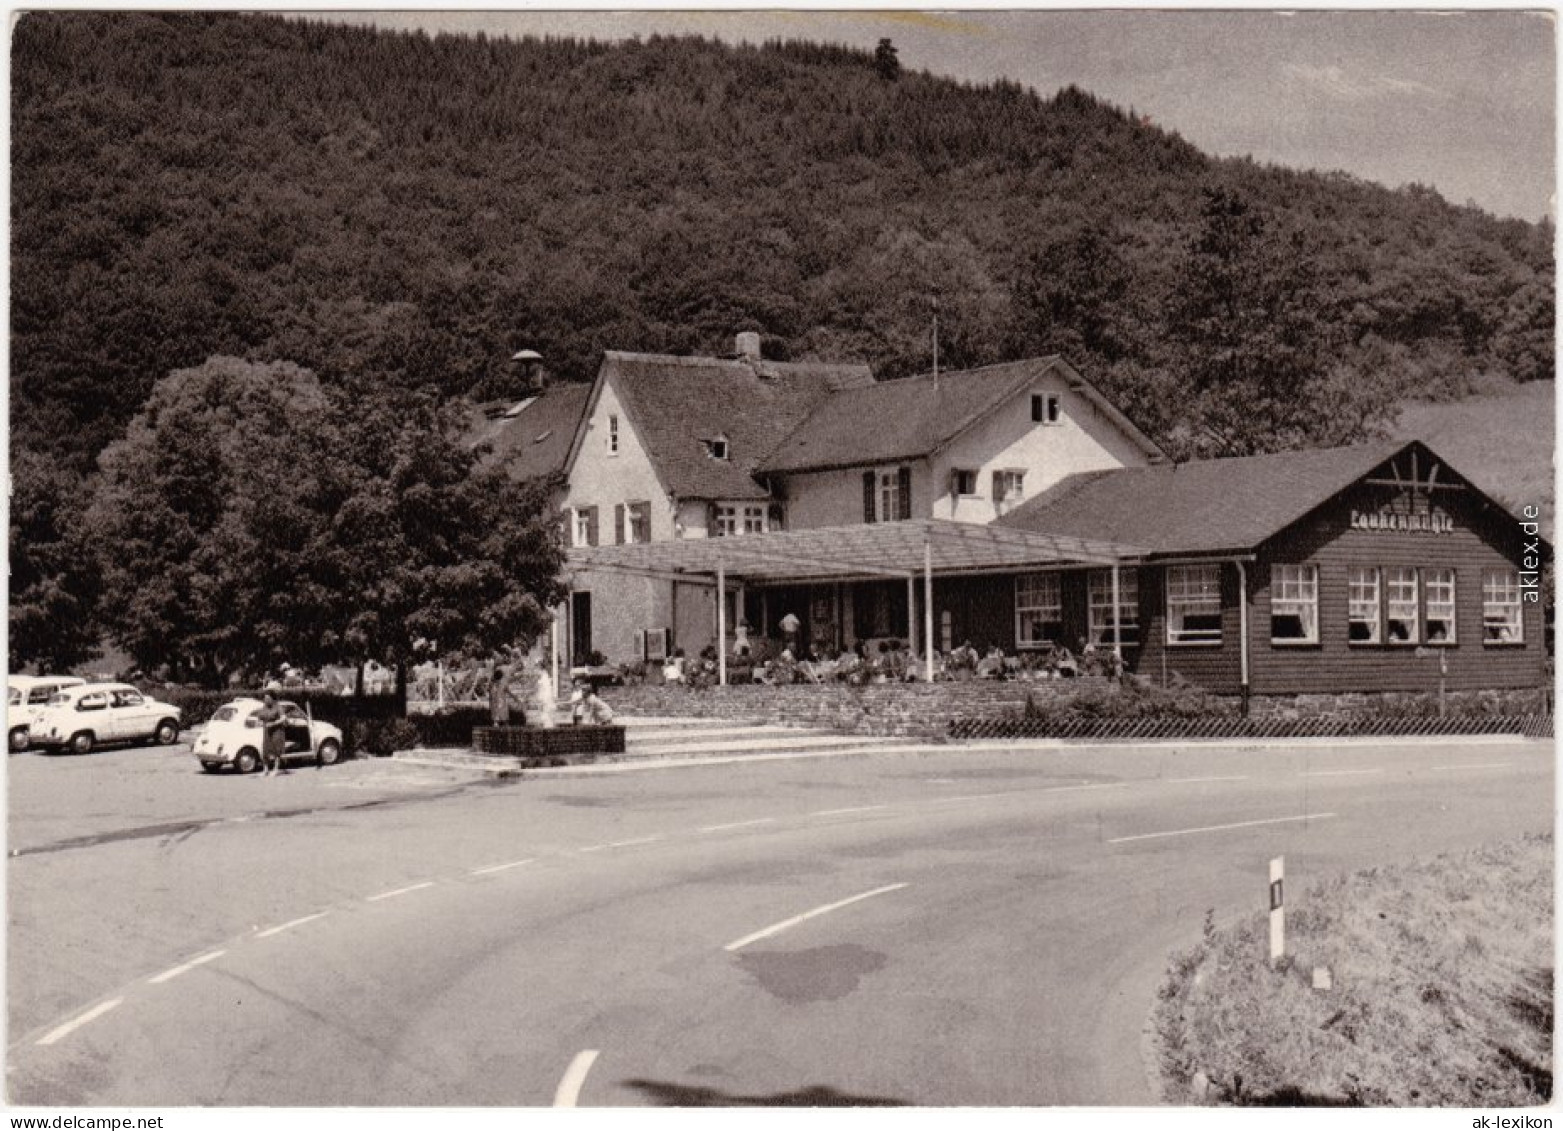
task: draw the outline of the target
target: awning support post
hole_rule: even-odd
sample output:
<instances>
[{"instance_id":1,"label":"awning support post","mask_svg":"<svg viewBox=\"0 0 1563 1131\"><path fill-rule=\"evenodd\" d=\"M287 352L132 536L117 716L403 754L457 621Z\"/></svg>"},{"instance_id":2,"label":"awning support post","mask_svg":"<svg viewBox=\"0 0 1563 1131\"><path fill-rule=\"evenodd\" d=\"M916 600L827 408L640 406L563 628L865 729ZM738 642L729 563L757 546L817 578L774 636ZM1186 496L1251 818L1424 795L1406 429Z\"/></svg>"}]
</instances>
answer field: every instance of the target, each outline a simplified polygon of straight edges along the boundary
<instances>
[{"instance_id":1,"label":"awning support post","mask_svg":"<svg viewBox=\"0 0 1563 1131\"><path fill-rule=\"evenodd\" d=\"M917 653L917 641L918 633L916 613L916 583L915 574L907 573L908 622L908 647L914 657Z\"/></svg>"},{"instance_id":2,"label":"awning support post","mask_svg":"<svg viewBox=\"0 0 1563 1131\"><path fill-rule=\"evenodd\" d=\"M725 687L727 683L727 651L726 604L726 588L725 569L719 557L717 563L717 640L719 685Z\"/></svg>"},{"instance_id":3,"label":"awning support post","mask_svg":"<svg viewBox=\"0 0 1563 1131\"><path fill-rule=\"evenodd\" d=\"M1248 596L1245 564L1239 559L1236 563L1239 581L1239 595L1240 633L1239 646L1241 713L1246 718L1249 714L1250 699L1249 624Z\"/></svg>"},{"instance_id":4,"label":"awning support post","mask_svg":"<svg viewBox=\"0 0 1563 1131\"><path fill-rule=\"evenodd\" d=\"M1113 652L1116 659L1121 662L1122 656L1120 616L1120 565L1115 561L1111 567L1112 613Z\"/></svg>"},{"instance_id":5,"label":"awning support post","mask_svg":"<svg viewBox=\"0 0 1563 1131\"><path fill-rule=\"evenodd\" d=\"M556 697L560 691L560 676L561 664L560 660L561 624L566 605L562 605L555 609L550 628L551 676Z\"/></svg>"},{"instance_id":6,"label":"awning support post","mask_svg":"<svg viewBox=\"0 0 1563 1131\"><path fill-rule=\"evenodd\" d=\"M925 679L931 684L934 680L934 655L932 555L930 541L925 535L924 548L923 581L924 585L924 627Z\"/></svg>"}]
</instances>

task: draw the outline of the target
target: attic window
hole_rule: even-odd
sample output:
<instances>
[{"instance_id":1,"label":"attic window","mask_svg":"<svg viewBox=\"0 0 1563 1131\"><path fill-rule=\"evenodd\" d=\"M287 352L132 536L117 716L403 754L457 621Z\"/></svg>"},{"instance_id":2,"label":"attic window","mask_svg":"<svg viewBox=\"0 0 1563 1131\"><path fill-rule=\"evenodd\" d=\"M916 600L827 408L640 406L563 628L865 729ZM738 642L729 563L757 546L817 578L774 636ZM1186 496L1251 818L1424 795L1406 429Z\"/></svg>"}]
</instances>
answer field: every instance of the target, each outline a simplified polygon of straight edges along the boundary
<instances>
[{"instance_id":1,"label":"attic window","mask_svg":"<svg viewBox=\"0 0 1563 1131\"><path fill-rule=\"evenodd\" d=\"M1050 424L1058 424L1061 420L1061 397L1057 394L1033 394L1031 398L1032 422Z\"/></svg>"},{"instance_id":2,"label":"attic window","mask_svg":"<svg viewBox=\"0 0 1563 1131\"><path fill-rule=\"evenodd\" d=\"M726 461L730 458L729 440L724 436L719 436L702 441L706 447L708 456L714 459Z\"/></svg>"}]
</instances>

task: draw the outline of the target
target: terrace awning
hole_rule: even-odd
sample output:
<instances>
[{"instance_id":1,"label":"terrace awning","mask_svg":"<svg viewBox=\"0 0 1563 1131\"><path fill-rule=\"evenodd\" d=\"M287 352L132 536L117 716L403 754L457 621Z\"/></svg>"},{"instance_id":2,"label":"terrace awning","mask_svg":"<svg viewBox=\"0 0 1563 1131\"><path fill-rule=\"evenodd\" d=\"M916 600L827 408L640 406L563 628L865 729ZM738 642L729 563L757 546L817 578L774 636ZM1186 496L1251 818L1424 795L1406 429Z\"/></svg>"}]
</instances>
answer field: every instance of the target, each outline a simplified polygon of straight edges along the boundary
<instances>
[{"instance_id":1,"label":"terrace awning","mask_svg":"<svg viewBox=\"0 0 1563 1131\"><path fill-rule=\"evenodd\" d=\"M918 519L725 537L572 548L566 554L569 567L687 580L714 578L719 572L731 580L756 585L915 577L926 570L938 575L1029 570L1087 565L1110 566L1141 561L1149 551L1139 546L936 519Z\"/></svg>"}]
</instances>

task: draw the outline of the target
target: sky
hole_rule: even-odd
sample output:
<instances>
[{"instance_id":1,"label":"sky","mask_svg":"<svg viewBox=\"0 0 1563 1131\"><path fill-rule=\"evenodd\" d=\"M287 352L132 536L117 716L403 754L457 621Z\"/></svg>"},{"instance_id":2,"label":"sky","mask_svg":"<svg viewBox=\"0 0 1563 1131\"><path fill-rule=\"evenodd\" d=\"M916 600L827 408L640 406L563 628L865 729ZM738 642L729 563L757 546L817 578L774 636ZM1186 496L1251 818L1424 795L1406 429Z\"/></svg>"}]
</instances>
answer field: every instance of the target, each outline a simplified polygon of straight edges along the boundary
<instances>
[{"instance_id":1,"label":"sky","mask_svg":"<svg viewBox=\"0 0 1563 1131\"><path fill-rule=\"evenodd\" d=\"M1414 182L1435 187L1446 199L1529 220L1555 214L1556 27L1551 10L1523 12L1083 10L795 11L433 11L320 15L399 28L512 35L569 35L606 40L673 32L698 34L734 42L787 38L831 41L872 49L883 36L892 39L904 66L971 81L1013 79L1048 95L1071 83L1172 130L1208 153L1318 170L1340 170L1392 187Z\"/></svg>"}]
</instances>

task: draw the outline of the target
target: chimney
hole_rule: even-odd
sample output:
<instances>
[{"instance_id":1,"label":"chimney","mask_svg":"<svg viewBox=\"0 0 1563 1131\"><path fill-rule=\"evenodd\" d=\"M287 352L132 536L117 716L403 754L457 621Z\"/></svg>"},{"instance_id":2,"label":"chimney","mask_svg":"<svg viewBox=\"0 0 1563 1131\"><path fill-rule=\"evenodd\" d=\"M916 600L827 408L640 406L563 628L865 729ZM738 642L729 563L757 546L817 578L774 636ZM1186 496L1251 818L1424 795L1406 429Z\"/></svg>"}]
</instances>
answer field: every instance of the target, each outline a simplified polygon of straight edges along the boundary
<instances>
[{"instance_id":1,"label":"chimney","mask_svg":"<svg viewBox=\"0 0 1563 1131\"><path fill-rule=\"evenodd\" d=\"M736 334L736 349L738 358L749 361L761 361L761 336L758 332L746 331Z\"/></svg>"}]
</instances>

